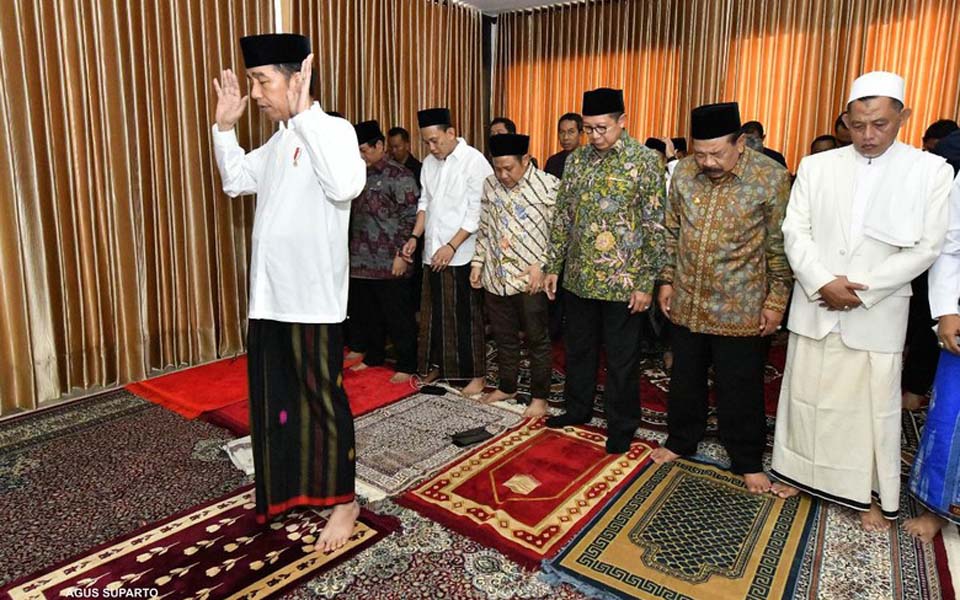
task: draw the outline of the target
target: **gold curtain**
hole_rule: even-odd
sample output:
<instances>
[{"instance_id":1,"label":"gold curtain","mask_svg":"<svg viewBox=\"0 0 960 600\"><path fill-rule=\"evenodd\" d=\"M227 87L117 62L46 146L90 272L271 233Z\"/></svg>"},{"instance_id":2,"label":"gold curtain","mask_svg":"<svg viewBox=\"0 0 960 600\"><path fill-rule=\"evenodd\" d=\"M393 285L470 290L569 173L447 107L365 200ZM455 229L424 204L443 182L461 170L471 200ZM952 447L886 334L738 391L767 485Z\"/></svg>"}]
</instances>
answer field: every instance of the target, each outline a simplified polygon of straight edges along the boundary
<instances>
[{"instance_id":1,"label":"gold curtain","mask_svg":"<svg viewBox=\"0 0 960 600\"><path fill-rule=\"evenodd\" d=\"M482 88L482 19L478 10L457 2L425 0L292 0L290 30L311 37L319 65L319 99L324 109L342 112L352 122L377 118L384 131L393 126L403 126L411 132L414 153L422 157L416 118L417 110L434 106L450 106L458 133L474 146L483 147L487 105Z\"/></svg>"},{"instance_id":2,"label":"gold curtain","mask_svg":"<svg viewBox=\"0 0 960 600\"><path fill-rule=\"evenodd\" d=\"M783 152L794 170L815 136L833 132L833 121L843 109L851 82L860 74L871 70L893 70L906 78L907 104L915 110L900 139L918 146L925 126L938 118L956 118L960 112L960 0L618 0L594 0L499 15L496 31L493 113L514 118L520 130L531 133L532 151L543 159L557 150L556 119L565 112L580 110L582 91L601 86L624 88L627 105L628 129L635 137L688 135L690 109L703 103L737 100L744 120L762 120L767 131L766 145Z\"/></svg>"},{"instance_id":3,"label":"gold curtain","mask_svg":"<svg viewBox=\"0 0 960 600\"><path fill-rule=\"evenodd\" d=\"M75 390L105 387L143 378L156 369L206 361L242 350L252 199L230 201L221 193L209 141L215 103L211 82L223 65L242 65L237 40L241 35L274 31L272 3L259 0L212 2L201 0L9 0L0 23L0 63L5 80L0 96L0 270L0 408L4 414L31 408ZM239 126L243 145L258 145L273 128L252 111Z\"/></svg>"}]
</instances>

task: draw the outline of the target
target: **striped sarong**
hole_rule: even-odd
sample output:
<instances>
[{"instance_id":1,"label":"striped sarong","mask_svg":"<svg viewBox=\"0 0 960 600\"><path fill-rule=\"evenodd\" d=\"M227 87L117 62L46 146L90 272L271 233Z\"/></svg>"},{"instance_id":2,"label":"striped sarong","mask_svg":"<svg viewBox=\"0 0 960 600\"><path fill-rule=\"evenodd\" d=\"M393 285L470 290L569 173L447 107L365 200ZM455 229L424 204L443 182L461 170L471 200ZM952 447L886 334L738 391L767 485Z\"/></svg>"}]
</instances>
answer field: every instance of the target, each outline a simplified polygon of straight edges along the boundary
<instances>
[{"instance_id":1,"label":"striped sarong","mask_svg":"<svg viewBox=\"0 0 960 600\"><path fill-rule=\"evenodd\" d=\"M439 272L432 271L425 265L421 306L419 341L418 346L420 372L425 375L434 367L438 368L442 379L463 380L486 376L486 354L482 305L482 292L470 286L469 277L471 266L469 265L449 267Z\"/></svg>"},{"instance_id":2,"label":"striped sarong","mask_svg":"<svg viewBox=\"0 0 960 600\"><path fill-rule=\"evenodd\" d=\"M354 500L355 458L353 418L342 383L343 347L342 324L302 324L250 319L248 335L248 366L252 440L256 479L256 511L258 521L263 522L294 507L303 505L327 507Z\"/></svg>"}]
</instances>

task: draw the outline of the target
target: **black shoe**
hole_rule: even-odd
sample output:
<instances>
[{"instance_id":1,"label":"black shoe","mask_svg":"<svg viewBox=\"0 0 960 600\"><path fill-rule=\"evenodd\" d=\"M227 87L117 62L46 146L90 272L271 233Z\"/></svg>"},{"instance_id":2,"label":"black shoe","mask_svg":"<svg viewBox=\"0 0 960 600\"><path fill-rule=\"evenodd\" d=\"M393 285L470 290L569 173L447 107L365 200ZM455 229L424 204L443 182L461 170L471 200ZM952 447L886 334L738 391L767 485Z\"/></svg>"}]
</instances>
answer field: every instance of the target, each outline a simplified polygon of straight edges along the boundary
<instances>
[{"instance_id":1,"label":"black shoe","mask_svg":"<svg viewBox=\"0 0 960 600\"><path fill-rule=\"evenodd\" d=\"M563 414L551 417L546 420L547 427L552 428L560 428L573 425L581 425L589 422L589 417L585 418L573 415L570 413L563 413Z\"/></svg>"},{"instance_id":2,"label":"black shoe","mask_svg":"<svg viewBox=\"0 0 960 600\"><path fill-rule=\"evenodd\" d=\"M613 438L608 438L606 442L606 452L609 454L623 454L629 451L632 439L616 440Z\"/></svg>"}]
</instances>

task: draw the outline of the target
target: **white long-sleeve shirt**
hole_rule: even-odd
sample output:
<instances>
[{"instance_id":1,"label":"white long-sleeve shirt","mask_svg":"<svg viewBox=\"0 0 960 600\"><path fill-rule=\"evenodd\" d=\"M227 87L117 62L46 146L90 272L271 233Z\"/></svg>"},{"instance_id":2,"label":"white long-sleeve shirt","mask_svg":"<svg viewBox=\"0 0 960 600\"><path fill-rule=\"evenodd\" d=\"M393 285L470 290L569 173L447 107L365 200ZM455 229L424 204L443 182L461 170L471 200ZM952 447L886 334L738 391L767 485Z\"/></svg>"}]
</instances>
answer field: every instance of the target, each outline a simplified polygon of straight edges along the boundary
<instances>
[{"instance_id":1,"label":"white long-sleeve shirt","mask_svg":"<svg viewBox=\"0 0 960 600\"><path fill-rule=\"evenodd\" d=\"M471 234L459 247L450 263L451 267L469 264L474 254L476 235L479 225L483 184L487 177L493 174L493 170L482 153L468 145L463 138L459 138L455 150L442 161L429 154L423 161L421 175L421 193L417 211L425 211L426 218L425 223L423 263L429 265L434 253L453 238L461 228Z\"/></svg>"},{"instance_id":2,"label":"white long-sleeve shirt","mask_svg":"<svg viewBox=\"0 0 960 600\"><path fill-rule=\"evenodd\" d=\"M248 194L257 194L252 240L249 317L296 323L340 323L346 318L349 266L348 237L350 202L362 192L366 179L366 167L360 155L354 128L346 120L329 116L316 104L289 120L262 146L248 153L239 146L234 130L223 132L213 125L213 146L224 192L233 197Z\"/></svg>"},{"instance_id":3,"label":"white long-sleeve shirt","mask_svg":"<svg viewBox=\"0 0 960 600\"><path fill-rule=\"evenodd\" d=\"M929 271L929 299L932 317L937 318L945 315L960 314L960 248L960 175L954 180L949 201L949 224L943 249L941 254Z\"/></svg>"}]
</instances>

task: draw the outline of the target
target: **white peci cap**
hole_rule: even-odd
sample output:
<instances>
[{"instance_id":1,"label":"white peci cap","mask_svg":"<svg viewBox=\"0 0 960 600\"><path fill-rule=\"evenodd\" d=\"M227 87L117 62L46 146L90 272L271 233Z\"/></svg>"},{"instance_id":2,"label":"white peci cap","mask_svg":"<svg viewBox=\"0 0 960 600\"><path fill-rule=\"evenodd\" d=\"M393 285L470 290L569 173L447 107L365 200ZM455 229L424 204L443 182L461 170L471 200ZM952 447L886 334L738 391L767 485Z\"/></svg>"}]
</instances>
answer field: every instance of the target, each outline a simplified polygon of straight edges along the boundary
<instances>
[{"instance_id":1,"label":"white peci cap","mask_svg":"<svg viewBox=\"0 0 960 600\"><path fill-rule=\"evenodd\" d=\"M903 78L894 73L882 71L873 71L857 78L853 83L847 104L861 98L878 96L894 98L904 104L905 88L905 83Z\"/></svg>"}]
</instances>

